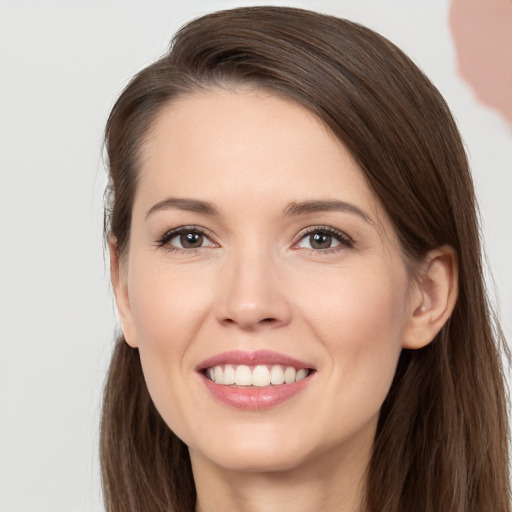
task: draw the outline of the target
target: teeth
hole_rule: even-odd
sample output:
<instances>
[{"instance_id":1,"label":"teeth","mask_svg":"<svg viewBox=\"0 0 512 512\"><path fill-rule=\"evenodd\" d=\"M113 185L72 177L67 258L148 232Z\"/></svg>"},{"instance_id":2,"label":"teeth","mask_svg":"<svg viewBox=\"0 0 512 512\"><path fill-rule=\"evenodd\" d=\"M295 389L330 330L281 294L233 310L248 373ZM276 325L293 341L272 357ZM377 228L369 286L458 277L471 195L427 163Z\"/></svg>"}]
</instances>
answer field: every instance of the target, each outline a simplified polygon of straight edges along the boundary
<instances>
[{"instance_id":1,"label":"teeth","mask_svg":"<svg viewBox=\"0 0 512 512\"><path fill-rule=\"evenodd\" d=\"M235 384L239 386L248 386L252 385L252 373L249 367L244 365L238 365L235 371ZM219 366L215 368L220 368Z\"/></svg>"},{"instance_id":2,"label":"teeth","mask_svg":"<svg viewBox=\"0 0 512 512\"><path fill-rule=\"evenodd\" d=\"M296 372L296 374L295 381L299 381L303 379L307 376L307 372L305 369L301 369Z\"/></svg>"},{"instance_id":3,"label":"teeth","mask_svg":"<svg viewBox=\"0 0 512 512\"><path fill-rule=\"evenodd\" d=\"M287 367L284 373L284 378L286 385L295 381L296 373L296 372L295 368L291 367Z\"/></svg>"},{"instance_id":4,"label":"teeth","mask_svg":"<svg viewBox=\"0 0 512 512\"><path fill-rule=\"evenodd\" d=\"M299 381L308 376L309 370L302 368L298 370L292 367L284 367L280 365L274 365L270 367L266 365L257 365L252 369L246 365L232 365L228 364L223 367L219 365L207 369L206 374L210 380L219 384L228 385L264 387L275 385L288 384Z\"/></svg>"},{"instance_id":5,"label":"teeth","mask_svg":"<svg viewBox=\"0 0 512 512\"><path fill-rule=\"evenodd\" d=\"M224 369L223 375L222 384L226 385L230 385L235 384L235 370L233 366L231 365L226 365Z\"/></svg>"},{"instance_id":6,"label":"teeth","mask_svg":"<svg viewBox=\"0 0 512 512\"><path fill-rule=\"evenodd\" d=\"M214 374L215 382L222 383L223 381L223 372L221 367L220 366L216 366L214 369Z\"/></svg>"},{"instance_id":7,"label":"teeth","mask_svg":"<svg viewBox=\"0 0 512 512\"><path fill-rule=\"evenodd\" d=\"M270 375L270 380L271 384L275 385L279 385L284 383L285 381L284 372L281 366L279 365L274 365L271 370Z\"/></svg>"},{"instance_id":8,"label":"teeth","mask_svg":"<svg viewBox=\"0 0 512 512\"><path fill-rule=\"evenodd\" d=\"M266 366L260 365L253 369L252 376L252 385L258 387L270 386L270 372Z\"/></svg>"}]
</instances>

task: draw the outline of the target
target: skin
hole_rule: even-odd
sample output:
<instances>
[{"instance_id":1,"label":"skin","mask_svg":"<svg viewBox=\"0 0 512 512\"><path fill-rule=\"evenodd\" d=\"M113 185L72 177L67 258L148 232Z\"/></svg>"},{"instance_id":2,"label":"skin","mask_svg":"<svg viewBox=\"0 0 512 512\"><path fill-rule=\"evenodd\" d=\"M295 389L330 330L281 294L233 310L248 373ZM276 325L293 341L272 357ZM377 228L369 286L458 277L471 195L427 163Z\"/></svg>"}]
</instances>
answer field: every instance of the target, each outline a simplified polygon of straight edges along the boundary
<instances>
[{"instance_id":1,"label":"skin","mask_svg":"<svg viewBox=\"0 0 512 512\"><path fill-rule=\"evenodd\" d=\"M446 248L431 252L422 264L423 279L411 279L391 223L346 149L313 115L297 104L262 91L249 89L213 90L182 97L161 111L146 140L135 200L128 252L119 257L112 239L112 279L126 342L139 349L146 381L153 401L167 424L189 447L198 494L197 511L359 511L364 485L364 474L369 458L380 408L389 388L402 347L418 348L428 343L450 314L455 298L456 271L452 252ZM308 363L315 370L303 391L271 409L256 411L236 409L211 397L196 367L205 359L229 350L273 350ZM207 231L200 248L180 248L180 236L168 236L165 245L158 244L165 234L181 225ZM342 201L352 206L347 210L290 212L290 205L313 200ZM308 229L327 227L343 234L324 249L313 244ZM218 213L184 210L183 203L154 206L171 197L209 202Z\"/></svg>"}]
</instances>

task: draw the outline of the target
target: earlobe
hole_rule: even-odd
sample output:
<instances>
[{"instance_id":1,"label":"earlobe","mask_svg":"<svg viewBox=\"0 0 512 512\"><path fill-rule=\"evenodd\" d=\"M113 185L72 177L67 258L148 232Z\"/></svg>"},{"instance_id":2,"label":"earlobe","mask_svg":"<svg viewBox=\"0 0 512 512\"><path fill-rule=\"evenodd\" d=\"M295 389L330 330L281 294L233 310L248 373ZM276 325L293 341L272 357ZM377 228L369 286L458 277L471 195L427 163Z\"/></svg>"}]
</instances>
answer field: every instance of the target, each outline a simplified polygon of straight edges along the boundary
<instances>
[{"instance_id":1,"label":"earlobe","mask_svg":"<svg viewBox=\"0 0 512 512\"><path fill-rule=\"evenodd\" d=\"M458 271L457 256L455 250L449 246L443 246L428 253L423 263L421 272L417 279L416 287L412 297L409 320L405 330L402 344L403 348L414 349L422 348L430 343L450 317L456 304L458 292Z\"/></svg>"},{"instance_id":2,"label":"earlobe","mask_svg":"<svg viewBox=\"0 0 512 512\"><path fill-rule=\"evenodd\" d=\"M110 262L111 280L122 330L127 344L134 348L138 347L136 332L131 311L127 281L127 273L124 262L119 254L117 247L117 243L114 237L110 237L109 242Z\"/></svg>"}]
</instances>

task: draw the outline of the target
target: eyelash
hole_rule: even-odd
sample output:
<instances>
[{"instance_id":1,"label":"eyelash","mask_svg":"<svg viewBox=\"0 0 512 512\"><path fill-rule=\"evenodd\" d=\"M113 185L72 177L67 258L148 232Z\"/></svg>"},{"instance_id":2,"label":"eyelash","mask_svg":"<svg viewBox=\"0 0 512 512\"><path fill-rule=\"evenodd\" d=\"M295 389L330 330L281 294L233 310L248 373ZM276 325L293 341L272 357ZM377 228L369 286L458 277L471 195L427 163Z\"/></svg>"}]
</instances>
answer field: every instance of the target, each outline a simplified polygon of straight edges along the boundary
<instances>
[{"instance_id":1,"label":"eyelash","mask_svg":"<svg viewBox=\"0 0 512 512\"><path fill-rule=\"evenodd\" d=\"M180 226L180 227L172 229L166 232L161 238L157 240L155 245L160 248L164 248L170 252L177 252L188 253L195 252L205 247L190 248L177 247L169 244L170 240L180 235L193 234L201 235L211 242L211 245L206 247L219 246L214 242L212 241L213 237L210 232L197 226Z\"/></svg>"},{"instance_id":2,"label":"eyelash","mask_svg":"<svg viewBox=\"0 0 512 512\"><path fill-rule=\"evenodd\" d=\"M322 234L330 236L338 242L340 242L338 246L321 249L308 248L302 247L300 249L317 254L327 254L354 247L355 243L353 239L343 232L328 226L312 226L301 232L298 236L297 242L293 243L293 247L297 247L298 244L309 236L316 234Z\"/></svg>"},{"instance_id":3,"label":"eyelash","mask_svg":"<svg viewBox=\"0 0 512 512\"><path fill-rule=\"evenodd\" d=\"M301 249L313 253L329 254L347 248L353 248L355 241L345 233L328 226L312 226L301 232L297 237L297 241L293 243L292 248ZM180 227L169 230L160 238L156 241L155 245L160 248L164 248L170 252L178 252L185 253L196 252L204 247L190 248L177 247L169 244L170 240L180 235L193 234L201 235L210 241L211 245L205 247L219 247L214 241L211 233L203 228L196 226L180 226ZM303 247L297 247L299 243L309 236L315 234L322 234L330 236L340 243L338 246L322 249L318 249Z\"/></svg>"}]
</instances>

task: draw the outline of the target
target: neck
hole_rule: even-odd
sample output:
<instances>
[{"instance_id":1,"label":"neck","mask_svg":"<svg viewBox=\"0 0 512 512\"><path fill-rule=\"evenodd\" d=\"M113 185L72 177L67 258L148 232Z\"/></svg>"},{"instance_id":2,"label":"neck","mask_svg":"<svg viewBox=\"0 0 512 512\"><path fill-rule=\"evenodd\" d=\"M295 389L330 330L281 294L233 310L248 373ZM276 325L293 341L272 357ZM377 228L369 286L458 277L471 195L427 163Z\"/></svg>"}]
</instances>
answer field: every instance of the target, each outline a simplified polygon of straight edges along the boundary
<instances>
[{"instance_id":1,"label":"neck","mask_svg":"<svg viewBox=\"0 0 512 512\"><path fill-rule=\"evenodd\" d=\"M214 512L221 510L228 512L282 512L292 510L296 512L310 512L315 509L327 512L361 512L365 475L370 453L354 453L341 455L335 450L288 470L267 472L245 471L236 471L218 467L200 455L191 451L191 457L197 493L197 505L196 512Z\"/></svg>"}]
</instances>

